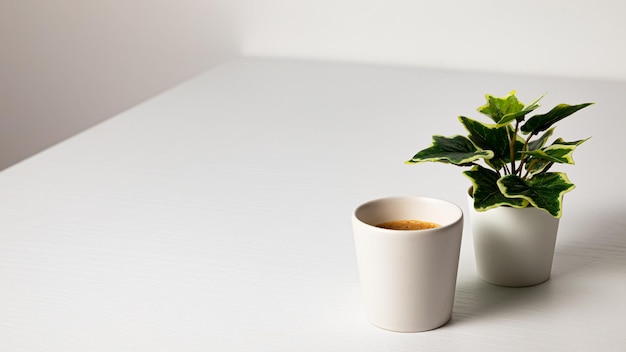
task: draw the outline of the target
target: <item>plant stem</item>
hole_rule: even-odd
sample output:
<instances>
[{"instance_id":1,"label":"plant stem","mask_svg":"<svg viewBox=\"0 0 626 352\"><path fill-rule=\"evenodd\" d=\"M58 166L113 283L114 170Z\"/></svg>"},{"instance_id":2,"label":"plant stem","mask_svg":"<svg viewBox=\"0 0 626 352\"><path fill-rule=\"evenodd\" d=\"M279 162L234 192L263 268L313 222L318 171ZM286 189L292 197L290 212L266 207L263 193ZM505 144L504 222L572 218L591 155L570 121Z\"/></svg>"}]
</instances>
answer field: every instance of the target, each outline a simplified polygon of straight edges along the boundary
<instances>
[{"instance_id":1,"label":"plant stem","mask_svg":"<svg viewBox=\"0 0 626 352\"><path fill-rule=\"evenodd\" d=\"M522 158L519 166L517 170L516 169L516 174L521 175L522 169L523 171L523 166L529 158ZM531 133L526 139L524 145L522 149L522 151L527 151L529 142L533 134ZM526 173L525 177L527 175Z\"/></svg>"},{"instance_id":2,"label":"plant stem","mask_svg":"<svg viewBox=\"0 0 626 352\"><path fill-rule=\"evenodd\" d=\"M507 135L509 143L510 150L511 168L511 173L516 173L515 158L515 138L517 135L519 124L519 123L516 119L514 134L513 132L513 136L511 136L511 131L507 127Z\"/></svg>"},{"instance_id":3,"label":"plant stem","mask_svg":"<svg viewBox=\"0 0 626 352\"><path fill-rule=\"evenodd\" d=\"M529 174L532 168L537 161L536 159L532 161L531 161L526 171L526 172L522 178L525 179L527 179L527 177Z\"/></svg>"}]
</instances>

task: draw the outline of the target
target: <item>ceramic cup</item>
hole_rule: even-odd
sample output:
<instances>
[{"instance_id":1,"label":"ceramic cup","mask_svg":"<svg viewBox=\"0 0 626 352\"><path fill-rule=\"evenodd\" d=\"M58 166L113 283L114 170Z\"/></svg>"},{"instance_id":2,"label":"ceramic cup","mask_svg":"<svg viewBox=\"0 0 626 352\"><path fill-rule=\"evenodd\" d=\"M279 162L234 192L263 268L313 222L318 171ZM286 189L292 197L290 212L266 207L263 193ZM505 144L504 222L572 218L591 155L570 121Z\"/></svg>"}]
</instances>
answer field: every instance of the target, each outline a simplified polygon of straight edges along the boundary
<instances>
[{"instance_id":1,"label":"ceramic cup","mask_svg":"<svg viewBox=\"0 0 626 352\"><path fill-rule=\"evenodd\" d=\"M373 200L357 207L352 216L353 230L365 313L369 321L380 328L400 332L416 332L434 329L444 325L451 318L455 292L463 225L463 213L457 205L444 200L415 196L403 196ZM392 220L419 220L437 223L440 227L431 229L417 230L393 230L380 228L375 225Z\"/></svg>"}]
</instances>

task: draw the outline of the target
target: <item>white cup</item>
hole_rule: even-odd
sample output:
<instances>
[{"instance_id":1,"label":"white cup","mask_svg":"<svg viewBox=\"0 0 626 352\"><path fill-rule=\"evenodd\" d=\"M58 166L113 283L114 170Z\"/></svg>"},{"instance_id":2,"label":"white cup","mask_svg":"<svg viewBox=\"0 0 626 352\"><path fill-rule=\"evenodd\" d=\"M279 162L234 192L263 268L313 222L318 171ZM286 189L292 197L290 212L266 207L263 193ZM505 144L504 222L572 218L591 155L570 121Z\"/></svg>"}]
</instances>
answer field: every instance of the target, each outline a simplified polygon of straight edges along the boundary
<instances>
[{"instance_id":1,"label":"white cup","mask_svg":"<svg viewBox=\"0 0 626 352\"><path fill-rule=\"evenodd\" d=\"M357 207L352 216L352 220L358 266L365 312L369 321L380 328L400 332L418 332L438 328L450 320L453 308L463 224L463 212L457 205L444 200L415 196L402 196L374 200ZM440 224L438 228L419 230L394 230L379 228L374 225L393 220L420 220Z\"/></svg>"}]
</instances>

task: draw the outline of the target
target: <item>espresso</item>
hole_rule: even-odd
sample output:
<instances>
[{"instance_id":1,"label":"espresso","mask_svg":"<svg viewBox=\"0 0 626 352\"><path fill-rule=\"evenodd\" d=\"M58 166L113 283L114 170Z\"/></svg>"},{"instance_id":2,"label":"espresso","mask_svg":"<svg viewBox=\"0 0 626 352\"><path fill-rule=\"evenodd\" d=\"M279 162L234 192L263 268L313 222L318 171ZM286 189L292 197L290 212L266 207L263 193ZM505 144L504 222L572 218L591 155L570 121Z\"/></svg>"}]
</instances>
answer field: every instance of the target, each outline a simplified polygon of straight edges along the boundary
<instances>
[{"instance_id":1,"label":"espresso","mask_svg":"<svg viewBox=\"0 0 626 352\"><path fill-rule=\"evenodd\" d=\"M378 224L376 227L387 229L398 230L417 230L430 229L440 227L440 225L435 223L425 221L417 220L393 220Z\"/></svg>"}]
</instances>

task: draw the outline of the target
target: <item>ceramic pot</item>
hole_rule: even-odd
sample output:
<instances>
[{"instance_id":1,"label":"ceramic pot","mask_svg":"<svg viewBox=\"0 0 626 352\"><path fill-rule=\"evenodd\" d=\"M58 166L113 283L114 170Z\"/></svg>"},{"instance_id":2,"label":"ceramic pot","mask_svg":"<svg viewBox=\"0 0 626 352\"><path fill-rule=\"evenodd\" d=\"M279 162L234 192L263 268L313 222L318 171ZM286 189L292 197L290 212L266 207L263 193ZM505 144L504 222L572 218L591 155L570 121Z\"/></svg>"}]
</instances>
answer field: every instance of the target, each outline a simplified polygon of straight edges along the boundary
<instances>
[{"instance_id":1,"label":"ceramic pot","mask_svg":"<svg viewBox=\"0 0 626 352\"><path fill-rule=\"evenodd\" d=\"M472 233L477 271L479 275L483 280L496 285L512 287L520 287L536 285L547 281L550 277L553 260L559 220L542 210L531 207L526 208L498 207L482 212L477 212L473 206L473 198L468 195L470 221Z\"/></svg>"},{"instance_id":2,"label":"ceramic pot","mask_svg":"<svg viewBox=\"0 0 626 352\"><path fill-rule=\"evenodd\" d=\"M434 329L443 325L451 318L455 291L463 224L463 214L460 208L454 204L446 201L432 198L407 196L378 199L359 206L352 215L352 221L359 273L366 316L371 323L384 329L400 332L416 332ZM436 222L441 227L423 230L391 230L374 226L387 221L408 219Z\"/></svg>"}]
</instances>

